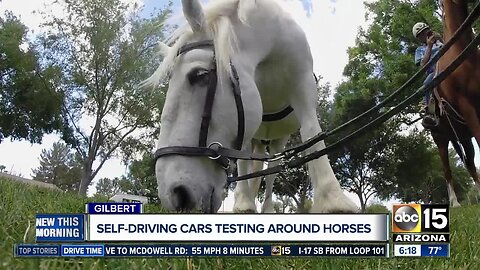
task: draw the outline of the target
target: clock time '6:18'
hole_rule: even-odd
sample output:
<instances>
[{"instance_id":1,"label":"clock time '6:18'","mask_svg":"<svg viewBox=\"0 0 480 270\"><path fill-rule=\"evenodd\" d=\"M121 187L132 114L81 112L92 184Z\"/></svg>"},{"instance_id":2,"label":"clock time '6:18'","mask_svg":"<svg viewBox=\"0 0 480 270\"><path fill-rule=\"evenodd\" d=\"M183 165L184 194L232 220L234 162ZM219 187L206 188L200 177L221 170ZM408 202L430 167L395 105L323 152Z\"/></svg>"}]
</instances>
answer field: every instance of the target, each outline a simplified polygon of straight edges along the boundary
<instances>
[{"instance_id":1,"label":"clock time '6:18'","mask_svg":"<svg viewBox=\"0 0 480 270\"><path fill-rule=\"evenodd\" d=\"M399 253L403 255L416 254L417 250L417 247L413 246L408 246L410 247L400 247L399 249Z\"/></svg>"}]
</instances>

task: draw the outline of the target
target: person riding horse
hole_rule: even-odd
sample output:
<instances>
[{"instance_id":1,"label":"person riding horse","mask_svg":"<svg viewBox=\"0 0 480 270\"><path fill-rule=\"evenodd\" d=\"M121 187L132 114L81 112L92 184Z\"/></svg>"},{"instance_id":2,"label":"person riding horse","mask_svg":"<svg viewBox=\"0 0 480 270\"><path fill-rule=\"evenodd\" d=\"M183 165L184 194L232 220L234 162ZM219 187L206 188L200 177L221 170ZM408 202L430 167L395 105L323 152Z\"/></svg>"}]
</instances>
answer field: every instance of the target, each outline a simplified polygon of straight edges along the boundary
<instances>
[{"instance_id":1,"label":"person riding horse","mask_svg":"<svg viewBox=\"0 0 480 270\"><path fill-rule=\"evenodd\" d=\"M433 32L427 24L422 22L418 22L413 26L412 30L413 36L423 43L423 44L416 49L415 56L415 64L422 67L427 64L429 60L437 54L442 46L443 46L442 39L439 34ZM434 110L429 109L429 107L431 96L431 90L426 92L424 99L425 109L425 115L422 122L423 126L428 129L433 129L438 127L439 121L435 114ZM432 81L435 75L435 65L433 65L427 69L427 76L424 82L424 85Z\"/></svg>"}]
</instances>

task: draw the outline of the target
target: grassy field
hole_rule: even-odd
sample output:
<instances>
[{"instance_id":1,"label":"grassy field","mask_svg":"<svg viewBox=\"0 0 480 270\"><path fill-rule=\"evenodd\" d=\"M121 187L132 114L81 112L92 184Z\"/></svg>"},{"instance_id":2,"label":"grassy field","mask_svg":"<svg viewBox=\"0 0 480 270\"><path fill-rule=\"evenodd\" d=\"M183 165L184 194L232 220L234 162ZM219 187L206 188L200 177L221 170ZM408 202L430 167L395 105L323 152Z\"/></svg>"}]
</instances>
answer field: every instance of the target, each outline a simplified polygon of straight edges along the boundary
<instances>
[{"instance_id":1,"label":"grassy field","mask_svg":"<svg viewBox=\"0 0 480 270\"><path fill-rule=\"evenodd\" d=\"M480 269L480 206L467 206L457 209L453 209L451 215L451 259L412 258L358 259L341 259L337 258L329 259L278 259L266 258L262 259L240 258L201 258L189 259L185 258L171 259L55 259L18 259L13 257L13 244L18 243L34 243L34 222L36 213L84 213L84 203L94 200L90 198L84 198L71 194L66 194L45 189L31 187L0 178L0 269L166 269L273 269L277 270L288 269L413 269ZM145 212L156 213L161 211L158 207L147 205ZM30 230L27 229L30 221Z\"/></svg>"}]
</instances>

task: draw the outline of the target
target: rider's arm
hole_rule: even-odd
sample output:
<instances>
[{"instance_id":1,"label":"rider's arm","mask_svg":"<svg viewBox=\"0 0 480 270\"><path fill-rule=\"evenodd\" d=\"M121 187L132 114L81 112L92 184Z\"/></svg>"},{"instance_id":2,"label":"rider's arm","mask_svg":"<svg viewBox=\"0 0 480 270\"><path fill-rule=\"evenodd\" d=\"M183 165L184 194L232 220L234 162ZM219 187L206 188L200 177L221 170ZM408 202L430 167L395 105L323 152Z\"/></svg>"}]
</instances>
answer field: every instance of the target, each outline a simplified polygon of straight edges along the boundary
<instances>
[{"instance_id":1,"label":"rider's arm","mask_svg":"<svg viewBox=\"0 0 480 270\"><path fill-rule=\"evenodd\" d=\"M420 64L421 66L422 67L426 65L430 59L431 55L431 51L432 51L433 44L428 44L426 47L426 49L423 57Z\"/></svg>"},{"instance_id":2,"label":"rider's arm","mask_svg":"<svg viewBox=\"0 0 480 270\"><path fill-rule=\"evenodd\" d=\"M437 34L435 34L436 38L436 40L441 42L443 44L444 43L443 38L441 35Z\"/></svg>"}]
</instances>

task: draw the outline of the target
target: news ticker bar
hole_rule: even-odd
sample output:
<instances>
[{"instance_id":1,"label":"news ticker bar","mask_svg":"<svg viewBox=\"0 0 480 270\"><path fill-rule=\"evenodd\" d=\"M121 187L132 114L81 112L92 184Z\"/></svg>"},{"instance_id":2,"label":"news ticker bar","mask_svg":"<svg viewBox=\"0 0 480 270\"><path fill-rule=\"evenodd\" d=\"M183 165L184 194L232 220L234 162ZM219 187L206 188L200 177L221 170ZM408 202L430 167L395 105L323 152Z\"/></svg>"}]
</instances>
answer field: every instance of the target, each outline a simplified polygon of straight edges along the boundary
<instances>
[{"instance_id":1,"label":"news ticker bar","mask_svg":"<svg viewBox=\"0 0 480 270\"><path fill-rule=\"evenodd\" d=\"M394 244L394 256L397 257L450 257L450 244L426 244L418 245Z\"/></svg>"},{"instance_id":2,"label":"news ticker bar","mask_svg":"<svg viewBox=\"0 0 480 270\"><path fill-rule=\"evenodd\" d=\"M231 257L342 257L389 257L389 244L370 244L332 245L328 244L320 245L253 245L249 244L241 245L181 245L172 244L138 245L101 244L19 244L15 246L14 253L16 257L209 257L207 256L216 257L222 256Z\"/></svg>"}]
</instances>

